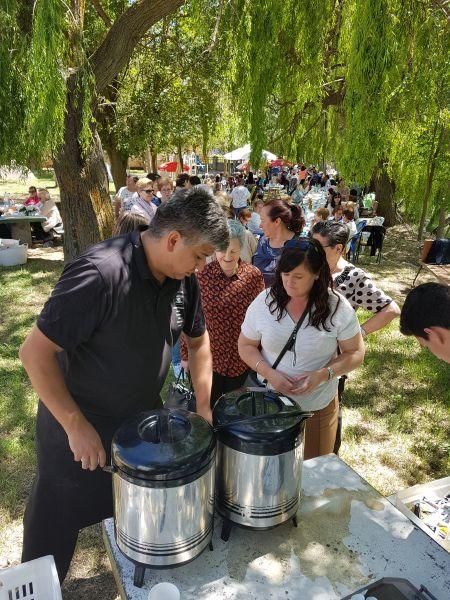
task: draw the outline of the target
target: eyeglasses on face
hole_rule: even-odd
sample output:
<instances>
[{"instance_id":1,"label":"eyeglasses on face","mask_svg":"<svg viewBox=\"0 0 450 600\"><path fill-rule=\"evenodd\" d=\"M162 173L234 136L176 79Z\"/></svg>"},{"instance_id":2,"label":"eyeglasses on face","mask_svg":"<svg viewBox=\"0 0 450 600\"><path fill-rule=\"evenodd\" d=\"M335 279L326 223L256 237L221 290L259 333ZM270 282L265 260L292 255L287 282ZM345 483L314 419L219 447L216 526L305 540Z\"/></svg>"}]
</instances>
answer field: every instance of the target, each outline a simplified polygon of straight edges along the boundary
<instances>
[{"instance_id":1,"label":"eyeglasses on face","mask_svg":"<svg viewBox=\"0 0 450 600\"><path fill-rule=\"evenodd\" d=\"M153 193L153 189L147 189L143 190L144 193L151 194Z\"/></svg>"}]
</instances>

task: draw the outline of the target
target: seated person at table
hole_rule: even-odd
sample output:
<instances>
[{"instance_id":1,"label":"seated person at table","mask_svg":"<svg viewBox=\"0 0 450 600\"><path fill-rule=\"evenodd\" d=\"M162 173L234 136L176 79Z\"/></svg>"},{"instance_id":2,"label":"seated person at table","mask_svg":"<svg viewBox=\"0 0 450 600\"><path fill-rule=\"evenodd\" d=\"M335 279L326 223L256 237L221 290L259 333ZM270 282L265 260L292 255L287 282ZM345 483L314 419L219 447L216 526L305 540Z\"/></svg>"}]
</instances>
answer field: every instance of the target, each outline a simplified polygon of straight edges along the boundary
<instances>
[{"instance_id":1,"label":"seated person at table","mask_svg":"<svg viewBox=\"0 0 450 600\"><path fill-rule=\"evenodd\" d=\"M38 205L39 203L39 199L37 189L35 186L30 186L28 191L29 195L29 196L25 202L24 201L24 206L29 206Z\"/></svg>"},{"instance_id":2,"label":"seated person at table","mask_svg":"<svg viewBox=\"0 0 450 600\"><path fill-rule=\"evenodd\" d=\"M40 215L46 217L46 221L39 223L32 223L33 234L40 240L45 242L49 242L52 240L53 236L52 230L56 227L62 225L62 220L58 209L53 198L52 200L49 193L46 188L39 188L38 192L38 196L40 204L38 206Z\"/></svg>"},{"instance_id":3,"label":"seated person at table","mask_svg":"<svg viewBox=\"0 0 450 600\"><path fill-rule=\"evenodd\" d=\"M324 221L328 220L329 216L329 212L327 208L318 208L314 213L314 215L312 221L312 225L316 224L317 222Z\"/></svg>"},{"instance_id":4,"label":"seated person at table","mask_svg":"<svg viewBox=\"0 0 450 600\"><path fill-rule=\"evenodd\" d=\"M336 221L341 221L343 216L343 208L340 206L336 206L333 210L331 219L329 220Z\"/></svg>"},{"instance_id":5,"label":"seated person at table","mask_svg":"<svg viewBox=\"0 0 450 600\"><path fill-rule=\"evenodd\" d=\"M400 315L400 332L407 336L413 335L422 347L426 348L438 358L450 364L450 286L433 282L422 284L411 290L407 296Z\"/></svg>"}]
</instances>

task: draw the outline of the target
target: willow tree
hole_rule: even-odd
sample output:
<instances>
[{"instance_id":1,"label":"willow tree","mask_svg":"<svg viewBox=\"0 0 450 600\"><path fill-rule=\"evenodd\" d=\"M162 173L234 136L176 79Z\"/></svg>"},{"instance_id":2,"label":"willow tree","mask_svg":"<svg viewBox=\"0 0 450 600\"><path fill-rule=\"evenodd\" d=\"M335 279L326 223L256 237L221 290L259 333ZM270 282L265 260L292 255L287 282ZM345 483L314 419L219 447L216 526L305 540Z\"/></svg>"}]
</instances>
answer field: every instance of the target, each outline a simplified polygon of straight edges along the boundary
<instances>
[{"instance_id":1,"label":"willow tree","mask_svg":"<svg viewBox=\"0 0 450 600\"><path fill-rule=\"evenodd\" d=\"M395 222L394 192L397 201L402 198L398 193L407 187L409 176L398 160L400 135L393 135L417 118L425 132L433 132L437 113L443 137L432 136L438 149L437 154L429 148L428 159L437 163L442 156L446 138L445 98L448 94L448 3L440 0L305 0L300 5L294 0L240 0L227 8L228 18L233 22L228 39L230 63L241 115L252 143L253 163L257 162L262 148L267 144L274 150L294 160L314 160L320 163L332 158L341 173L349 180L365 183L371 181L378 191L387 224ZM426 177L422 170L422 189L418 186L415 200L426 211L427 200L439 187L438 168L430 168ZM409 155L423 156L423 137L412 135L405 146L405 137L402 147ZM427 187L423 183L427 177L433 181ZM435 109L429 110L430 101Z\"/></svg>"},{"instance_id":2,"label":"willow tree","mask_svg":"<svg viewBox=\"0 0 450 600\"><path fill-rule=\"evenodd\" d=\"M152 25L179 7L183 0L138 0L132 3L123 2L123 11L105 31L97 46L87 51L85 35L86 27L86 3L79 0L38 0L34 3L29 0L1 0L0 17L5 33L0 44L0 56L2 60L2 83L0 95L0 120L3 124L0 133L0 156L2 160L39 158L46 154L52 154L56 177L60 188L62 213L65 224L65 255L68 260L91 244L110 235L113 221L113 217L103 153L94 116L102 94L126 65L139 41ZM95 4L101 6L100 0L95 0Z\"/></svg>"},{"instance_id":3,"label":"willow tree","mask_svg":"<svg viewBox=\"0 0 450 600\"><path fill-rule=\"evenodd\" d=\"M215 130L221 108L222 93L224 86L222 72L225 65L224 56L217 52L215 41L217 37L215 10L218 2L211 0L187 3L172 17L167 17L152 27L131 60L118 94L115 127L120 134L120 145L132 154L142 154L146 148L150 148L152 163L156 163L157 152L175 151L181 163L184 149L201 146L203 155L207 154L210 139Z\"/></svg>"}]
</instances>

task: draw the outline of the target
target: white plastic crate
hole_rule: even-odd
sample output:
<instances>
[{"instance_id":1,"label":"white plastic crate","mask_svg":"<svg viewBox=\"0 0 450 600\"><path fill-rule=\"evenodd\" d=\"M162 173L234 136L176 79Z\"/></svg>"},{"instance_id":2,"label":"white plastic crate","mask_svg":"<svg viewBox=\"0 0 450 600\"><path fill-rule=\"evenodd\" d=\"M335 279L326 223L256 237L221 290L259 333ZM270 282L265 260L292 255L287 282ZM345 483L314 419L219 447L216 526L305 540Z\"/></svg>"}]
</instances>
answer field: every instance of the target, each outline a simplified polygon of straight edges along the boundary
<instances>
[{"instance_id":1,"label":"white plastic crate","mask_svg":"<svg viewBox=\"0 0 450 600\"><path fill-rule=\"evenodd\" d=\"M61 589L53 556L46 556L41 558L6 569L0 570L0 600L62 600Z\"/></svg>"}]
</instances>

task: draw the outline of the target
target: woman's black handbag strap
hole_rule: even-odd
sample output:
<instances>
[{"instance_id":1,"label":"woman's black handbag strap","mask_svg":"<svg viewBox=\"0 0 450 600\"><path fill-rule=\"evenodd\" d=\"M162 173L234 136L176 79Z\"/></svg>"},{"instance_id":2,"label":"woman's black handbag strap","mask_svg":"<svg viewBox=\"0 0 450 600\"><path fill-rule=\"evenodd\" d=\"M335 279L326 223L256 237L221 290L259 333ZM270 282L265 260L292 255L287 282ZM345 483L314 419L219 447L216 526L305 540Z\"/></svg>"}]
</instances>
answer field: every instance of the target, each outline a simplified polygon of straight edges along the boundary
<instances>
[{"instance_id":1,"label":"woman's black handbag strap","mask_svg":"<svg viewBox=\"0 0 450 600\"><path fill-rule=\"evenodd\" d=\"M297 334L309 311L309 304L308 304L302 314L299 320L295 326L289 338L277 358L274 362L272 366L275 370L288 350L290 350L294 345L296 340Z\"/></svg>"}]
</instances>

